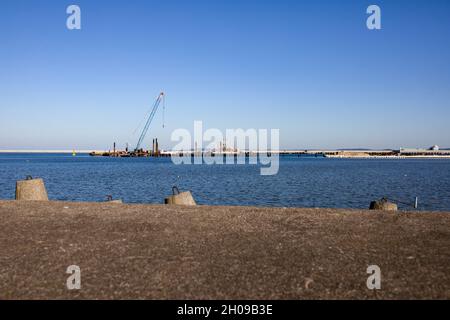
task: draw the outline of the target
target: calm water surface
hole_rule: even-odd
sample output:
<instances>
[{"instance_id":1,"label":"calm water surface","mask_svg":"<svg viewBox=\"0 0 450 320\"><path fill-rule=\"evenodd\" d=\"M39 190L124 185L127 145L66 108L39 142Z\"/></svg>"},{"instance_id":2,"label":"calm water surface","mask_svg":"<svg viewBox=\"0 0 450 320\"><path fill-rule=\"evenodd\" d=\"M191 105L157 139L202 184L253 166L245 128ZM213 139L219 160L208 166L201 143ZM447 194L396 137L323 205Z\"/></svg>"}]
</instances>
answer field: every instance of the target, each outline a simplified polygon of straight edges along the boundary
<instances>
[{"instance_id":1,"label":"calm water surface","mask_svg":"<svg viewBox=\"0 0 450 320\"><path fill-rule=\"evenodd\" d=\"M272 176L261 176L259 167L255 165L175 165L167 158L156 159L150 158L113 158L91 157L87 155L41 154L0 154L0 199L14 199L15 182L24 178L28 175L44 178L49 196L53 200L88 201L104 201L107 194L130 203L162 203L164 198L171 193L171 187L175 185L184 190L191 190L198 203L218 205L246 205L288 207L322 207L367 208L371 200L377 199L385 196L394 200L404 202L400 207L406 209L414 203L414 197L419 196L419 210L450 210L450 159L416 160L369 159L364 160L350 159L336 159L301 157L281 157L279 174Z\"/></svg>"}]
</instances>

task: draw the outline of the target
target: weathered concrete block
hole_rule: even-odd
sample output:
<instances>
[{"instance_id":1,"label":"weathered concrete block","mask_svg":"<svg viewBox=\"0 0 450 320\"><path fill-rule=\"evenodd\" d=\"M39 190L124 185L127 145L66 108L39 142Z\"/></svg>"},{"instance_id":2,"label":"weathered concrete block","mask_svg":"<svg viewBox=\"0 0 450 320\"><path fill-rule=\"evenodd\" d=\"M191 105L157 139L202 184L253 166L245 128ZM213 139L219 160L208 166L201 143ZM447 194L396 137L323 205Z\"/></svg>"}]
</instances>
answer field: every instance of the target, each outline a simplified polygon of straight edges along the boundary
<instances>
[{"instance_id":1,"label":"weathered concrete block","mask_svg":"<svg viewBox=\"0 0 450 320\"><path fill-rule=\"evenodd\" d=\"M16 200L33 201L48 201L48 196L43 179L33 179L29 176L26 180L16 181L16 193L15 198Z\"/></svg>"},{"instance_id":2,"label":"weathered concrete block","mask_svg":"<svg viewBox=\"0 0 450 320\"><path fill-rule=\"evenodd\" d=\"M372 201L370 204L369 210L376 210L393 211L397 211L398 209L398 208L397 204L390 202L386 199L380 199L382 200Z\"/></svg>"},{"instance_id":3,"label":"weathered concrete block","mask_svg":"<svg viewBox=\"0 0 450 320\"><path fill-rule=\"evenodd\" d=\"M190 191L182 192L178 192L178 188L174 187L173 190L173 195L166 198L165 200L165 204L172 205L179 205L193 206L197 205Z\"/></svg>"}]
</instances>

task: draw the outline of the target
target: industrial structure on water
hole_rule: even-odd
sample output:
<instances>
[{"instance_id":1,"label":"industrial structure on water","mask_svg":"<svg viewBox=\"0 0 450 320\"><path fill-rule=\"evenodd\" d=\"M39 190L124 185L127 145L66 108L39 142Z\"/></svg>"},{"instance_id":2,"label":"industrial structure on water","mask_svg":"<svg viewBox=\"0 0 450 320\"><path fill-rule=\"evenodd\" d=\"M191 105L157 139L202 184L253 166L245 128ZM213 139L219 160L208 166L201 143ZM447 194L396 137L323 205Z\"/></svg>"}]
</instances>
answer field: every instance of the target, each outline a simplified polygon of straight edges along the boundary
<instances>
[{"instance_id":1,"label":"industrial structure on water","mask_svg":"<svg viewBox=\"0 0 450 320\"><path fill-rule=\"evenodd\" d=\"M165 110L165 93L161 92L156 99L153 105L153 107L143 129L136 146L131 152L128 148L128 143L125 150L116 150L116 144L114 141L113 147L113 151L97 152L91 152L90 155L93 156L123 157L157 157L161 155L157 138L153 139L153 143L152 150L144 150L143 143L152 121L161 103L163 108L163 113ZM163 122L163 128L164 126L164 120Z\"/></svg>"},{"instance_id":2,"label":"industrial structure on water","mask_svg":"<svg viewBox=\"0 0 450 320\"><path fill-rule=\"evenodd\" d=\"M185 155L196 156L223 156L227 155L244 156L252 156L265 153L269 155L273 155L298 156L305 155L335 158L450 158L450 149L441 150L435 145L427 149L409 149L401 148L398 150L354 150L268 150L266 151L240 150L233 148L227 148L225 142L221 143L220 148L213 150L197 150L171 151L161 151L159 147L158 138L153 138L152 150L145 150L142 146L153 119L160 105L162 104L163 112L163 118L164 120L165 102L165 93L161 91L154 103L137 143L135 148L130 151L127 144L126 150L117 150L115 141L113 145L113 150L102 152L95 151L90 153L91 156L116 157L169 157L175 155L181 156ZM75 150L72 155L76 155Z\"/></svg>"}]
</instances>

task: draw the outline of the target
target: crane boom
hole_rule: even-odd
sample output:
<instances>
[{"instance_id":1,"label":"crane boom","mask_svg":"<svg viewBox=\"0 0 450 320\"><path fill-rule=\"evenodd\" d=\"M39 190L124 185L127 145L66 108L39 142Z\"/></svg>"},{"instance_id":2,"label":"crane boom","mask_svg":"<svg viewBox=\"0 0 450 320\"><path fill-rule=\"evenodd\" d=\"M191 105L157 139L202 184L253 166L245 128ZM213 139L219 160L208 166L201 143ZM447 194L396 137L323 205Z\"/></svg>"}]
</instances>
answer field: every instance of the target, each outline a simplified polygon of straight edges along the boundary
<instances>
[{"instance_id":1,"label":"crane boom","mask_svg":"<svg viewBox=\"0 0 450 320\"><path fill-rule=\"evenodd\" d=\"M136 146L135 151L136 151L140 150L142 142L144 140L150 125L157 110L160 104L164 99L164 92L161 92L154 103L153 108L149 116Z\"/></svg>"}]
</instances>

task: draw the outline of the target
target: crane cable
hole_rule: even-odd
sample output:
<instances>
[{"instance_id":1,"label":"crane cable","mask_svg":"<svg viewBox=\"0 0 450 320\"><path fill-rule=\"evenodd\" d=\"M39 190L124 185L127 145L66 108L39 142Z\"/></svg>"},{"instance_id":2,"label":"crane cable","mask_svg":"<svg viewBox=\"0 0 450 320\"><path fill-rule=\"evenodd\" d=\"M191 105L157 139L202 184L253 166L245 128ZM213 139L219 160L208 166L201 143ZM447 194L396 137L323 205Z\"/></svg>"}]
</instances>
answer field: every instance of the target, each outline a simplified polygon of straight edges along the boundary
<instances>
[{"instance_id":1,"label":"crane cable","mask_svg":"<svg viewBox=\"0 0 450 320\"><path fill-rule=\"evenodd\" d=\"M147 111L145 115L145 117L143 117L139 124L135 129L133 132L133 135L135 135L138 130L139 129L140 129L144 122L148 117L148 116L151 112L151 109Z\"/></svg>"},{"instance_id":2,"label":"crane cable","mask_svg":"<svg viewBox=\"0 0 450 320\"><path fill-rule=\"evenodd\" d=\"M163 102L162 100L163 104L163 123L162 127L165 128L165 95L163 95L162 98Z\"/></svg>"},{"instance_id":3,"label":"crane cable","mask_svg":"<svg viewBox=\"0 0 450 320\"><path fill-rule=\"evenodd\" d=\"M138 126L137 126L133 132L133 136L135 135L138 130L139 130L146 119L147 117L148 119L148 115L151 114L151 110L150 108L147 112L145 117L143 118L142 119ZM161 127L165 128L165 95L162 95L163 109L163 126Z\"/></svg>"}]
</instances>

